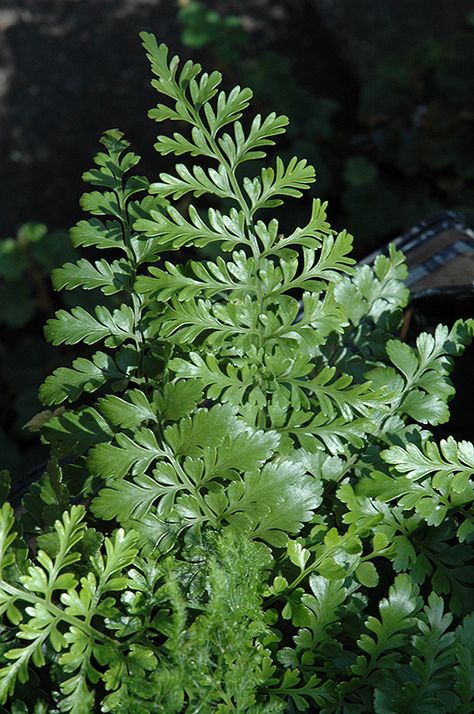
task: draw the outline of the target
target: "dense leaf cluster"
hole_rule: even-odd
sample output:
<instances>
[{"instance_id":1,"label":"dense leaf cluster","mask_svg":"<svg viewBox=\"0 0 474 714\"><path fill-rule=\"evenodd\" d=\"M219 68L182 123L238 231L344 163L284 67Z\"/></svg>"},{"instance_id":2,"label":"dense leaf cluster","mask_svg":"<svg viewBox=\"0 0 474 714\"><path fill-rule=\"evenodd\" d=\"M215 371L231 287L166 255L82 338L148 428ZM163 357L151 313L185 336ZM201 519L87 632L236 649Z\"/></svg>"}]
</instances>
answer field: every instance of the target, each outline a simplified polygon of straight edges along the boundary
<instances>
[{"instance_id":1,"label":"dense leaf cluster","mask_svg":"<svg viewBox=\"0 0 474 714\"><path fill-rule=\"evenodd\" d=\"M286 127L286 116L247 117L250 89L220 90L221 76L189 61L183 64L150 34L142 34L158 93L166 99L149 113L155 121L177 121L176 133L157 137L157 152L197 158L193 167L182 163L153 182L132 173L139 161L119 130L106 131L93 169L83 177L93 187L80 201L92 218L80 221L70 232L73 246L103 250L106 258L71 261L52 273L56 289L97 289L120 298L119 306L61 309L45 328L52 344L100 345L48 376L39 393L46 408L66 410L43 418L42 436L53 454L46 473L25 498L17 515L6 500L0 513L0 610L2 622L0 701L16 714L24 713L251 712L319 711L323 714L471 712L474 701L472 584L474 446L449 438L436 444L427 427L448 421L452 363L472 337L472 321L421 335L413 348L396 337L407 295L403 257L394 249L371 267L353 268L350 234L333 232L326 219L326 206L315 200L308 222L283 236L273 212L286 198L298 198L314 179L314 168L295 158L246 176L247 162L265 157L265 150ZM181 263L162 259L173 251L212 244L218 249L216 259ZM203 195L219 201L204 211L193 200ZM186 198L186 210L179 212L170 200Z\"/></svg>"}]
</instances>

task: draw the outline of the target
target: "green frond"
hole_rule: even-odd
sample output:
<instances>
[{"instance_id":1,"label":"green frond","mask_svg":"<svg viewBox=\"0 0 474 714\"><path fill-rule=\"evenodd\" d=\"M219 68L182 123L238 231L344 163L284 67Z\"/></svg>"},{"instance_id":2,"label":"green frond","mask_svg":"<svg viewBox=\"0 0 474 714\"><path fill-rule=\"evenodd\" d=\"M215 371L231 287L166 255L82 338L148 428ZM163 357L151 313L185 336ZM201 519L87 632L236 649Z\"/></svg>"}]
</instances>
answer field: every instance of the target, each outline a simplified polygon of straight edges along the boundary
<instances>
[{"instance_id":1,"label":"green frond","mask_svg":"<svg viewBox=\"0 0 474 714\"><path fill-rule=\"evenodd\" d=\"M97 410L92 407L83 407L76 410L67 410L51 418L42 428L42 436L58 456L75 456L84 454L93 444L111 440L113 433L110 422L106 421Z\"/></svg>"},{"instance_id":2,"label":"green frond","mask_svg":"<svg viewBox=\"0 0 474 714\"><path fill-rule=\"evenodd\" d=\"M259 471L250 472L242 481L232 481L227 490L228 506L222 510L221 518L225 518L233 528L247 533L253 538L258 538L277 547L285 547L290 534L297 534L304 523L311 519L314 511L321 502L321 484L312 477L304 474L299 464L292 464L282 461L275 464L269 464ZM208 502L212 505L211 498Z\"/></svg>"},{"instance_id":3,"label":"green frond","mask_svg":"<svg viewBox=\"0 0 474 714\"><path fill-rule=\"evenodd\" d=\"M99 341L104 340L105 345L109 347L117 347L127 340L135 341L135 316L132 308L123 304L120 308L111 312L104 306L95 307L95 317L81 307L72 308L71 312L63 310L58 311L55 318L47 321L45 328L45 334L48 340L54 345L63 344L76 344L81 341L87 344L94 344Z\"/></svg>"},{"instance_id":4,"label":"green frond","mask_svg":"<svg viewBox=\"0 0 474 714\"><path fill-rule=\"evenodd\" d=\"M227 133L219 139L219 146L233 169L243 162L265 158L266 152L261 150L265 147L275 146L275 137L286 132L286 127L289 122L288 117L272 113L263 118L259 113L254 117L247 135L239 121L235 121L233 136Z\"/></svg>"},{"instance_id":5,"label":"green frond","mask_svg":"<svg viewBox=\"0 0 474 714\"><path fill-rule=\"evenodd\" d=\"M164 456L163 448L159 445L153 432L148 428L142 428L134 432L133 439L125 434L119 432L115 438L117 445L109 444L99 444L92 449L88 461L89 468L93 474L104 478L121 479L131 470L135 473L142 473L156 460Z\"/></svg>"},{"instance_id":6,"label":"green frond","mask_svg":"<svg viewBox=\"0 0 474 714\"><path fill-rule=\"evenodd\" d=\"M255 379L258 369L256 365L245 365L240 368L234 364L230 363L221 368L214 354L208 354L205 359L195 352L189 352L187 360L180 358L175 358L170 361L169 366L178 377L199 381L203 388L207 388L207 394L210 399L219 399L232 404L241 404L247 391L251 390L255 383Z\"/></svg>"},{"instance_id":7,"label":"green frond","mask_svg":"<svg viewBox=\"0 0 474 714\"><path fill-rule=\"evenodd\" d=\"M408 575L398 575L390 589L388 598L381 600L379 607L380 611L380 619L370 616L366 622L366 628L371 634L363 633L358 641L358 646L365 654L358 656L356 662L351 669L354 674L365 677L374 676L378 669L395 666L399 658L397 651L399 647L408 641L408 637L416 630L416 618L421 606L421 600L418 594L418 588L413 583Z\"/></svg>"},{"instance_id":8,"label":"green frond","mask_svg":"<svg viewBox=\"0 0 474 714\"><path fill-rule=\"evenodd\" d=\"M451 330L441 324L437 327L434 336L424 332L417 338L415 350L399 340L389 340L386 345L387 356L404 377L405 385L397 405L398 410L423 423L440 424L448 420L449 414L447 403L454 393L454 389L448 378L452 368L452 355L460 354L471 339L470 335L461 329L457 322Z\"/></svg>"},{"instance_id":9,"label":"green frond","mask_svg":"<svg viewBox=\"0 0 474 714\"><path fill-rule=\"evenodd\" d=\"M155 182L150 185L150 192L159 194L162 197L172 196L174 200L181 198L191 192L194 196L198 197L204 194L209 194L217 196L221 198L226 198L233 193L225 168L221 165L217 170L210 168L205 171L201 166L194 166L192 172L183 164L175 165L176 177L166 173L160 174L161 182Z\"/></svg>"},{"instance_id":10,"label":"green frond","mask_svg":"<svg viewBox=\"0 0 474 714\"><path fill-rule=\"evenodd\" d=\"M114 395L108 395L99 399L96 405L98 410L104 416L108 423L127 429L138 427L145 422L158 422L158 417L157 412L144 393L141 390L135 389L124 393L123 397L119 397Z\"/></svg>"},{"instance_id":11,"label":"green frond","mask_svg":"<svg viewBox=\"0 0 474 714\"><path fill-rule=\"evenodd\" d=\"M188 209L189 220L174 208L169 208L165 214L150 211L150 218L137 220L134 225L135 229L148 237L161 239L165 246L176 249L185 246L196 245L196 247L203 247L213 243L220 242L223 250L232 250L241 245L249 246L249 241L244 232L244 214L234 209L230 211L229 215L225 215L214 209L209 209L207 213L207 223L201 216L194 206L190 205Z\"/></svg>"},{"instance_id":12,"label":"green frond","mask_svg":"<svg viewBox=\"0 0 474 714\"><path fill-rule=\"evenodd\" d=\"M111 295L124 290L130 291L130 284L132 273L129 264L125 261L116 260L111 262L102 259L92 263L86 259L80 259L76 264L68 263L53 271L52 278L53 285L56 290L82 288L86 290L99 289L106 295Z\"/></svg>"},{"instance_id":13,"label":"green frond","mask_svg":"<svg viewBox=\"0 0 474 714\"><path fill-rule=\"evenodd\" d=\"M130 373L136 368L138 355L132 347L124 347L117 354L115 360L109 355L99 351L94 354L91 360L84 358L76 358L73 362L71 368L59 367L47 378L40 389L40 398L44 405L53 405L60 404L64 401L75 401L84 392L94 392L108 382L112 382L112 388L122 389L128 384Z\"/></svg>"},{"instance_id":14,"label":"green frond","mask_svg":"<svg viewBox=\"0 0 474 714\"><path fill-rule=\"evenodd\" d=\"M71 240L74 247L88 247L92 246L101 249L115 249L120 250L126 253L126 248L123 243L121 226L119 222L115 220L106 221L105 223L98 219L92 219L90 220L81 220L70 231Z\"/></svg>"},{"instance_id":15,"label":"green frond","mask_svg":"<svg viewBox=\"0 0 474 714\"><path fill-rule=\"evenodd\" d=\"M291 197L298 198L302 196L302 191L307 190L315 179L315 171L313 167L307 164L307 160L293 157L286 166L281 159L277 158L275 169L269 167L261 170L260 177L252 179L243 178L243 188L250 201L252 213L265 208L273 208L283 204L283 197Z\"/></svg>"},{"instance_id":16,"label":"green frond","mask_svg":"<svg viewBox=\"0 0 474 714\"><path fill-rule=\"evenodd\" d=\"M452 488L456 492L460 493L468 487L470 478L474 475L474 446L471 442L465 441L456 442L452 436L441 440L439 446L434 442L426 442L421 450L416 444L408 444L403 447L394 446L382 452L382 456L388 463L393 464L399 473L406 473L409 480L418 480L432 474L436 482L441 486L449 475L453 476Z\"/></svg>"},{"instance_id":17,"label":"green frond","mask_svg":"<svg viewBox=\"0 0 474 714\"><path fill-rule=\"evenodd\" d=\"M355 268L353 277L340 279L335 286L335 296L337 300L344 308L352 324L357 325L363 319L370 316L375 322L386 312L406 307L409 297L409 291L402 281L406 278L407 270L403 255L391 245L389 256L378 255L372 268L366 265Z\"/></svg>"}]
</instances>

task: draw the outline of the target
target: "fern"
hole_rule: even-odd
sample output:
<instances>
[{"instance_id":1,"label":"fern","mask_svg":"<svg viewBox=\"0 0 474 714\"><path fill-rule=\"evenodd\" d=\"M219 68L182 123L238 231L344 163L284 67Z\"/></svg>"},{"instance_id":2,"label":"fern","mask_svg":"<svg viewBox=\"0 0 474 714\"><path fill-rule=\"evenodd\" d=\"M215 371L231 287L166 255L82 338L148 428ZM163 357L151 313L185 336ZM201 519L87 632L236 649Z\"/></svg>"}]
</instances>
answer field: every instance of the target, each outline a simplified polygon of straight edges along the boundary
<instances>
[{"instance_id":1,"label":"fern","mask_svg":"<svg viewBox=\"0 0 474 714\"><path fill-rule=\"evenodd\" d=\"M276 159L274 166L261 166L267 150L285 130L289 119L275 115L251 117L249 88L221 89L221 75L175 57L149 33L141 34L160 101L149 113L155 122L177 122L175 133L156 137L157 153L179 157L175 166L152 181L132 173L139 161L118 129L105 132L94 168L83 175L92 188L80 202L91 217L71 229L72 244L91 253L53 272L56 290L95 290L107 297L107 304L61 310L46 324L46 337L55 345L85 344L85 354L47 377L39 393L45 406L65 406L41 415L41 435L53 452L46 472L25 498L16 516L7 502L0 513L1 701L13 711L134 714L138 712L276 712L319 711L323 714L472 711L472 502L473 446L449 437L437 445L427 427L448 420L453 360L472 339L474 322L466 321L419 336L413 348L396 337L409 296L403 256L393 248L371 267L353 267L351 235L330 229L324 204L314 199L307 223L283 236L278 223L278 207L286 200L299 199L315 179L315 170L302 158ZM213 245L205 260L199 260L199 249Z\"/></svg>"}]
</instances>

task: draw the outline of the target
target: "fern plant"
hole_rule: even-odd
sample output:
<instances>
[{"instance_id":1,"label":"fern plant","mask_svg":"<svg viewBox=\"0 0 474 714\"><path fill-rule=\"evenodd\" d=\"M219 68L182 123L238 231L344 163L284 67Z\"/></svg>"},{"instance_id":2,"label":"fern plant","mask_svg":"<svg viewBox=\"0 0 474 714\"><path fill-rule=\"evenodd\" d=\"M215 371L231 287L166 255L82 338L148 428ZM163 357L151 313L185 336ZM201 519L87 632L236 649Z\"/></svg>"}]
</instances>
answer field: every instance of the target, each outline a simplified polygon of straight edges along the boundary
<instances>
[{"instance_id":1,"label":"fern plant","mask_svg":"<svg viewBox=\"0 0 474 714\"><path fill-rule=\"evenodd\" d=\"M71 229L73 246L103 250L107 258L84 257L53 272L56 289L98 289L117 298L119 307L61 310L45 326L52 344L85 344L85 355L47 377L39 394L51 413L41 432L52 453L48 468L16 513L7 500L8 476L2 478L5 501L0 514L0 612L3 620L0 701L11 712L135 713L317 711L322 713L471 712L474 701L472 586L473 492L474 450L472 444L448 438L437 445L427 427L448 421L452 363L472 337L473 322L442 326L410 347L395 336L409 298L403 256L393 249L370 267L353 267L350 234L331 230L323 203L315 201L307 224L281 235L275 211L287 199L299 198L315 178L314 168L296 158L247 173L247 162L260 161L287 124L286 116L247 117L252 92L238 87L227 93L219 89L221 75L174 57L148 33L142 34L157 92L166 99L149 112L152 120L178 122L178 132L157 137L157 153L195 156L194 165L180 163L153 182L131 173L139 161L118 129L105 132L94 168L83 176L93 187L80 201L91 217ZM171 262L173 252L215 244L216 260ZM203 195L211 206L204 209L192 201Z\"/></svg>"}]
</instances>

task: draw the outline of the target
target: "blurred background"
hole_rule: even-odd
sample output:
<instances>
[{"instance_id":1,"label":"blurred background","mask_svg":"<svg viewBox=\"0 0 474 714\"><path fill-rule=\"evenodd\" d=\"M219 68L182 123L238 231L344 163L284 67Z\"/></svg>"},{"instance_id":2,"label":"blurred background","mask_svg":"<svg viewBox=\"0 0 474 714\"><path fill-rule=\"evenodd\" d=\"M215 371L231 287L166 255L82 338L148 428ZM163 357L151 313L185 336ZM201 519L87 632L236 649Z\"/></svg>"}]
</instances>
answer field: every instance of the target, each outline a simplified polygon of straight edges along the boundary
<instances>
[{"instance_id":1,"label":"blurred background","mask_svg":"<svg viewBox=\"0 0 474 714\"><path fill-rule=\"evenodd\" d=\"M254 89L257 110L285 112L292 119L284 152L307 157L319 170L314 193L331 202L331 219L340 227L348 227L356 236L356 249L361 253L434 212L448 208L472 208L474 94L472 80L474 65L474 6L470 0L230 0L4 0L0 5L0 223L2 236L13 233L25 220L40 220L53 229L66 228L77 219L82 172L88 168L102 130L119 125L144 159L142 171L153 177L164 167L151 148L157 128L146 116L147 109L156 102L146 61L137 37L139 30L150 30L181 55L197 57L205 66L223 71L228 84L242 83Z\"/></svg>"},{"instance_id":2,"label":"blurred background","mask_svg":"<svg viewBox=\"0 0 474 714\"><path fill-rule=\"evenodd\" d=\"M138 39L139 30L150 30L182 56L192 56L208 68L223 71L226 86L247 85L254 90L256 111L288 114L291 128L276 150L287 158L296 155L315 164L318 177L311 194L329 200L329 219L336 229L348 228L355 235L355 256L359 259L425 218L448 209L464 212L473 223L474 9L472 0L147 0L0 0L0 394L0 451L3 465L16 472L34 467L39 457L35 438L21 427L41 408L35 394L44 375L72 356L44 344L42 324L66 299L51 293L49 278L52 269L74 256L65 231L81 217L78 200L84 188L80 175L89 168L101 134L107 128L120 127L143 160L139 171L152 179L171 166L152 149L158 126L145 116L156 101L146 60ZM309 200L289 204L281 221L284 226L297 224L306 213Z\"/></svg>"}]
</instances>

